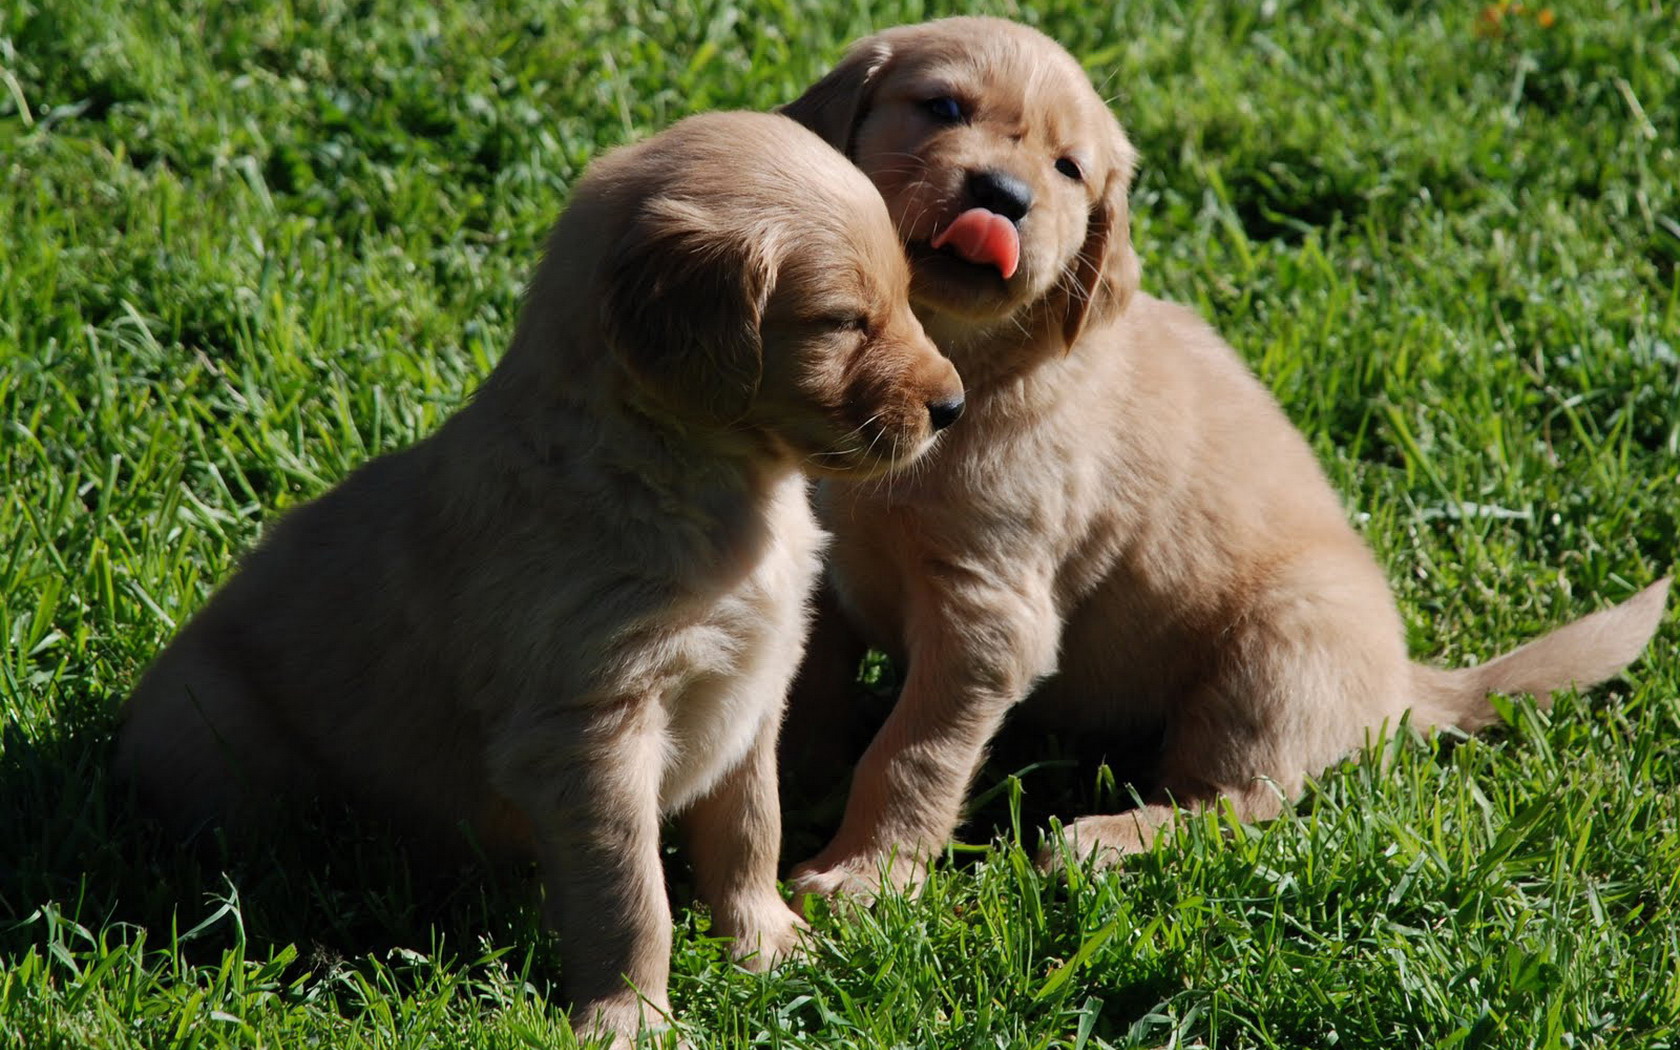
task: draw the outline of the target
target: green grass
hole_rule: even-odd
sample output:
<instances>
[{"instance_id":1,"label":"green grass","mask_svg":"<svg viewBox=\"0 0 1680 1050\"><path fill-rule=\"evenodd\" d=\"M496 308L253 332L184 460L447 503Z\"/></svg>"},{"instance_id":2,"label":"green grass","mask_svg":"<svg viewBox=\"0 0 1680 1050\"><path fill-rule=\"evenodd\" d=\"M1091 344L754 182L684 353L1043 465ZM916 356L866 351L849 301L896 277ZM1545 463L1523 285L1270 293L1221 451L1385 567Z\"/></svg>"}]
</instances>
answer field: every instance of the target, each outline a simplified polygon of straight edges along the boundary
<instances>
[{"instance_id":1,"label":"green grass","mask_svg":"<svg viewBox=\"0 0 1680 1050\"><path fill-rule=\"evenodd\" d=\"M16 1047L510 1047L571 1045L563 1013L548 1001L559 953L540 933L530 880L472 876L419 885L378 834L302 815L259 857L184 856L140 821L104 778L115 711L137 673L276 513L320 492L360 461L429 432L489 369L506 342L539 239L592 154L705 107L767 107L795 96L856 34L953 10L908 0L867 5L794 0L413 4L379 0L0 0L0 947L0 1045ZM1450 662L1485 656L1648 581L1680 560L1680 15L1668 0L1557 4L1555 26L1515 17L1501 37L1478 36L1473 2L1047 3L985 7L1038 23L1082 56L1144 153L1134 218L1148 288L1200 307L1254 364L1308 435L1393 578L1417 652ZM969 842L918 901L889 900L861 917L820 916L813 958L762 978L732 968L696 910L680 908L672 993L694 1046L877 1047L1675 1047L1680 1042L1680 629L1672 620L1627 679L1545 715L1519 704L1512 729L1449 747L1402 739L1327 775L1296 816L1249 829L1202 820L1117 874L1046 883L1027 864L1042 813L1073 814L1108 792L1082 771L1031 753L989 767ZM790 814L791 855L817 842L834 799Z\"/></svg>"}]
</instances>

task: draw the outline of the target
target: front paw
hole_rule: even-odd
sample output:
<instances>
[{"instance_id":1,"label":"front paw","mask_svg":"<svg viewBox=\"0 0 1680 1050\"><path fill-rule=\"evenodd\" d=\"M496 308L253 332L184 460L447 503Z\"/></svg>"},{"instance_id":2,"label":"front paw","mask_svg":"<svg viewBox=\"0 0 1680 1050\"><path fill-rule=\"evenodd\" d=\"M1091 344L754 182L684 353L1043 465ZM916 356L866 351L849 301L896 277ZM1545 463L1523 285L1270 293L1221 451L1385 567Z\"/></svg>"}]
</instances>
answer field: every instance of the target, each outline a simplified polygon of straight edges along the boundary
<instances>
[{"instance_id":1,"label":"front paw","mask_svg":"<svg viewBox=\"0 0 1680 1050\"><path fill-rule=\"evenodd\" d=\"M790 878L796 908L803 914L808 898L819 897L830 900L842 899L851 906L867 907L886 890L913 893L919 889L926 876L926 866L917 859L898 856L883 858L873 853L829 862L820 857L797 867Z\"/></svg>"},{"instance_id":2,"label":"front paw","mask_svg":"<svg viewBox=\"0 0 1680 1050\"><path fill-rule=\"evenodd\" d=\"M764 972L804 952L803 938L809 928L803 918L778 897L774 897L731 922L717 921L714 926L717 932L732 938L731 952L742 967L755 972Z\"/></svg>"}]
</instances>

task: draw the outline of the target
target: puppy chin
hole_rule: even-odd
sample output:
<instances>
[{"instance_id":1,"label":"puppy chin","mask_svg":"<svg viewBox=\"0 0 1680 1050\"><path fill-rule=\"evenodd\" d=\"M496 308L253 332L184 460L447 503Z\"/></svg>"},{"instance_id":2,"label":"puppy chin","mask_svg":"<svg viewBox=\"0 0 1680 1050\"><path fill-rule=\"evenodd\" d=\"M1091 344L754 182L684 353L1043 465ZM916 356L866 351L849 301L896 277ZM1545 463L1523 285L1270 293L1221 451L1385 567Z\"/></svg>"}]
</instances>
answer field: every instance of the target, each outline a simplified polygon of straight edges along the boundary
<instances>
[{"instance_id":1,"label":"puppy chin","mask_svg":"<svg viewBox=\"0 0 1680 1050\"><path fill-rule=\"evenodd\" d=\"M934 249L925 241L914 241L905 246L912 265L911 299L918 305L977 322L996 321L1007 317L1035 299L1023 269L1006 281L995 266L966 261L948 249Z\"/></svg>"},{"instance_id":2,"label":"puppy chin","mask_svg":"<svg viewBox=\"0 0 1680 1050\"><path fill-rule=\"evenodd\" d=\"M816 477L843 479L849 481L863 481L884 477L905 468L929 451L937 441L936 437L916 438L909 446L893 455L876 452L859 451L839 456L830 452L818 452L807 455L803 461L803 468Z\"/></svg>"}]
</instances>

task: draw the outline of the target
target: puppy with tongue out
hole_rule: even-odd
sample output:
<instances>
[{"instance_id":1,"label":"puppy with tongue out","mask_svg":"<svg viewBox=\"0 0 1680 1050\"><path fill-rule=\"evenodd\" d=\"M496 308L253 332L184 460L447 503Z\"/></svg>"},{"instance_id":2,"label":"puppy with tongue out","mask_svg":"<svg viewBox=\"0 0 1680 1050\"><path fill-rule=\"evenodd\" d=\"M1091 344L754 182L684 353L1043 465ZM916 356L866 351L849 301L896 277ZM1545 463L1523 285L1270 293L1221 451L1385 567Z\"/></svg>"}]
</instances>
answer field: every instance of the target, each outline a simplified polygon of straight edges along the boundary
<instances>
[{"instance_id":1,"label":"puppy with tongue out","mask_svg":"<svg viewBox=\"0 0 1680 1050\"><path fill-rule=\"evenodd\" d=\"M926 332L957 368L967 392L965 420L924 457L925 467L880 486L825 481L816 492L819 515L832 536L829 580L783 734L782 770L788 798L803 798L832 784L837 763L856 758L851 683L865 644L875 644L908 671L894 714L857 766L843 824L827 848L792 874L801 894L872 893L889 858L891 883L906 885L950 837L979 755L1006 710L1056 663L1058 588L1088 584L1086 576L1058 576L1075 489L1058 469L1079 459L1086 436L1054 404L1098 391L1092 372L1119 360L1109 346L1086 345L1125 314L1138 270L1127 229L1127 194L1135 161L1132 147L1071 56L1031 29L989 19L961 18L887 31L857 43L835 69L781 111L816 131L864 171L880 192L912 266L911 302ZM1100 470L1072 474L1079 483L1127 475ZM1086 554L1118 549L1101 543Z\"/></svg>"},{"instance_id":2,"label":"puppy with tongue out","mask_svg":"<svg viewBox=\"0 0 1680 1050\"><path fill-rule=\"evenodd\" d=\"M1488 691L1548 693L1612 676L1642 650L1661 618L1667 582L1505 655L1456 672L1408 661L1407 635L1384 576L1308 446L1237 353L1191 311L1140 292L1125 206L1134 151L1077 60L1038 30L998 19L957 18L891 29L856 43L838 67L784 109L847 154L880 189L913 265L912 302L925 330L958 369L967 392L965 419L909 474L886 486L828 483L819 490L820 517L831 533L829 587L782 731L784 790L822 776L823 747L848 738L842 714L866 646L882 649L903 672L901 695L855 767L844 817L829 846L792 873L799 894L863 893L913 882L956 830L965 793L1006 713L1125 755L1151 754L1140 807L1123 813L1087 815L1065 826L1042 863L1093 853L1102 865L1147 848L1189 808L1218 807L1245 820L1266 820L1289 808L1308 778L1398 723L1473 730L1499 720Z\"/></svg>"}]
</instances>

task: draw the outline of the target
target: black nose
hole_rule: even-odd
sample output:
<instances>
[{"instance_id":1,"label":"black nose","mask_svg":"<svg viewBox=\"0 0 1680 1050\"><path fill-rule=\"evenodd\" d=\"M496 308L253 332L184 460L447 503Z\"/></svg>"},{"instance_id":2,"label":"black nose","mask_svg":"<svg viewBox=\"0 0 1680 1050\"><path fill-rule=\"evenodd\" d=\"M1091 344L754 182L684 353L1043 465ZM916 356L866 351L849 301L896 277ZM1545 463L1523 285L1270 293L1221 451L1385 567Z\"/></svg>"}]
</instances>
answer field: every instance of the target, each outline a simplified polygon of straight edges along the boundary
<instances>
[{"instance_id":1,"label":"black nose","mask_svg":"<svg viewBox=\"0 0 1680 1050\"><path fill-rule=\"evenodd\" d=\"M927 406L932 429L936 432L944 429L958 420L964 411L965 401L961 395L954 398L930 401Z\"/></svg>"},{"instance_id":2,"label":"black nose","mask_svg":"<svg viewBox=\"0 0 1680 1050\"><path fill-rule=\"evenodd\" d=\"M1023 180L997 169L988 169L970 173L967 182L968 195L976 205L1004 216L1013 222L1018 222L1028 212L1034 201L1032 190Z\"/></svg>"}]
</instances>

